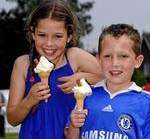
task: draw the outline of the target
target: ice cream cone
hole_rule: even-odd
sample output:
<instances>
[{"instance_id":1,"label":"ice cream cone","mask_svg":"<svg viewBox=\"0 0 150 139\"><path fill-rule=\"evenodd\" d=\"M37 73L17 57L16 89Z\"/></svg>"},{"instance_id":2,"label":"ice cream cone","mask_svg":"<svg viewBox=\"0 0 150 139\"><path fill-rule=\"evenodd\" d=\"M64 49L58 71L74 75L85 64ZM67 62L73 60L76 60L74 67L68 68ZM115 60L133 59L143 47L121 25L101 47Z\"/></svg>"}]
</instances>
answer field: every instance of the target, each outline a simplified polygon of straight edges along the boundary
<instances>
[{"instance_id":1,"label":"ice cream cone","mask_svg":"<svg viewBox=\"0 0 150 139\"><path fill-rule=\"evenodd\" d=\"M54 68L54 64L49 61L46 57L42 56L41 56L38 64L37 65L34 69L35 73L37 73L39 76L42 82L44 82L47 86L48 84L48 80L51 72ZM45 102L49 101L47 99L46 98Z\"/></svg>"},{"instance_id":2,"label":"ice cream cone","mask_svg":"<svg viewBox=\"0 0 150 139\"><path fill-rule=\"evenodd\" d=\"M80 93L77 93L73 96L75 96L77 109L79 110L83 110L84 104L84 100L86 96Z\"/></svg>"},{"instance_id":3,"label":"ice cream cone","mask_svg":"<svg viewBox=\"0 0 150 139\"><path fill-rule=\"evenodd\" d=\"M47 85L48 85L48 81L50 73L50 71L44 72L46 71L40 71L42 72L38 73L39 77L40 77L41 81ZM45 101L46 102L48 102L47 98Z\"/></svg>"},{"instance_id":4,"label":"ice cream cone","mask_svg":"<svg viewBox=\"0 0 150 139\"><path fill-rule=\"evenodd\" d=\"M39 73L38 74L41 79L41 81L43 81L47 86L48 84L48 80L50 73L50 71L48 71L46 72L42 71Z\"/></svg>"},{"instance_id":5,"label":"ice cream cone","mask_svg":"<svg viewBox=\"0 0 150 139\"><path fill-rule=\"evenodd\" d=\"M91 95L92 91L89 85L87 84L89 83L85 83L87 82L83 79L81 79L79 83L77 84L79 85L77 85L72 89L74 93L74 96L76 100L76 105L78 110L83 110L84 105L84 101L86 97L87 96Z\"/></svg>"}]
</instances>

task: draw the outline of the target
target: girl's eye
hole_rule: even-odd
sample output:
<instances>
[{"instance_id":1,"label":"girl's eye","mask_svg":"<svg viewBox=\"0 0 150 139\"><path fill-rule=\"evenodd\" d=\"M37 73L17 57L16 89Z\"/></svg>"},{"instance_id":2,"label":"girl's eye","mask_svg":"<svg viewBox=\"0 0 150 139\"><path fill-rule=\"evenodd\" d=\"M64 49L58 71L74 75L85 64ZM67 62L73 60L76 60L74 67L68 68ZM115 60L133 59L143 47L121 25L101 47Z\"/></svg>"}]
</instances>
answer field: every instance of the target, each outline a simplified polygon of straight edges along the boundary
<instances>
[{"instance_id":1,"label":"girl's eye","mask_svg":"<svg viewBox=\"0 0 150 139\"><path fill-rule=\"evenodd\" d=\"M60 35L56 35L56 38L62 38L64 36Z\"/></svg>"},{"instance_id":2,"label":"girl's eye","mask_svg":"<svg viewBox=\"0 0 150 139\"><path fill-rule=\"evenodd\" d=\"M42 33L39 33L38 36L41 37L45 37L46 35Z\"/></svg>"}]
</instances>

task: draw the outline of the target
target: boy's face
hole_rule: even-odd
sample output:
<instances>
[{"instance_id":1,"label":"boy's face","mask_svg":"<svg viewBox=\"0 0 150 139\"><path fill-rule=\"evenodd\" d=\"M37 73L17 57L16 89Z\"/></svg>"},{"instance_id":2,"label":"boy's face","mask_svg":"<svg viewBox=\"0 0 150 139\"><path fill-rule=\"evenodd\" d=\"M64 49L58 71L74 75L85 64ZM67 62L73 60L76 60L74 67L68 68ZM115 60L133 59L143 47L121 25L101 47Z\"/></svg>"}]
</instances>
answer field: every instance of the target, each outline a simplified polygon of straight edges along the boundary
<instances>
[{"instance_id":1,"label":"boy's face","mask_svg":"<svg viewBox=\"0 0 150 139\"><path fill-rule=\"evenodd\" d=\"M121 38L114 38L113 36L109 35L108 35L103 39L101 47L102 46L100 54L100 61L104 75L109 83L118 84L126 84L130 83L134 68L138 68L141 64L143 60L143 56L142 55L138 56L136 56L132 48L133 44L133 41L131 40L126 36L125 35L120 37Z\"/></svg>"}]
</instances>

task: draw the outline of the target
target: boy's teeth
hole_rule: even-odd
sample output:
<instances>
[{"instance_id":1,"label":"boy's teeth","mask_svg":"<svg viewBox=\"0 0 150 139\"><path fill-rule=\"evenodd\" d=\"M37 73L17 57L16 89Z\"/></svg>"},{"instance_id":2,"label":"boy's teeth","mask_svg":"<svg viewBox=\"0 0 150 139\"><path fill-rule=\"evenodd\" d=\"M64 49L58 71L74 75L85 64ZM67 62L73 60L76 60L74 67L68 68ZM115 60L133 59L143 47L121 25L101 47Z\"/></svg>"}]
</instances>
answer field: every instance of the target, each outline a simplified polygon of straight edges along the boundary
<instances>
[{"instance_id":1,"label":"boy's teeth","mask_svg":"<svg viewBox=\"0 0 150 139\"><path fill-rule=\"evenodd\" d=\"M121 71L111 71L110 73L113 75L118 75L122 73Z\"/></svg>"}]
</instances>

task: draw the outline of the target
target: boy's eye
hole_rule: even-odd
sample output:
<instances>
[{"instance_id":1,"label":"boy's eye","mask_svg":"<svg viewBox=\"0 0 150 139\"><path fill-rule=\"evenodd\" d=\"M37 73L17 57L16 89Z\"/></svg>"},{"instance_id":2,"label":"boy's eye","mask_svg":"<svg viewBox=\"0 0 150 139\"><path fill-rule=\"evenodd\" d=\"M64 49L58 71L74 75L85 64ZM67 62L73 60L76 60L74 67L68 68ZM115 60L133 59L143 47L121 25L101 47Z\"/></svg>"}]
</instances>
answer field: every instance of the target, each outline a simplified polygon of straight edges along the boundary
<instances>
[{"instance_id":1,"label":"boy's eye","mask_svg":"<svg viewBox=\"0 0 150 139\"><path fill-rule=\"evenodd\" d=\"M130 56L127 55L121 55L118 57L126 58Z\"/></svg>"},{"instance_id":2,"label":"boy's eye","mask_svg":"<svg viewBox=\"0 0 150 139\"><path fill-rule=\"evenodd\" d=\"M112 56L110 55L104 55L104 58L108 58Z\"/></svg>"}]
</instances>

